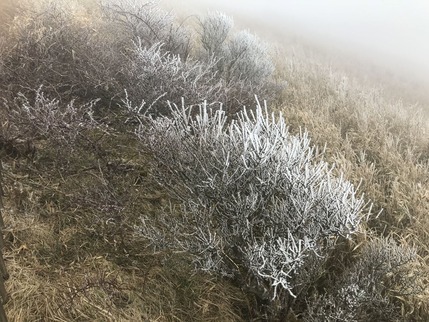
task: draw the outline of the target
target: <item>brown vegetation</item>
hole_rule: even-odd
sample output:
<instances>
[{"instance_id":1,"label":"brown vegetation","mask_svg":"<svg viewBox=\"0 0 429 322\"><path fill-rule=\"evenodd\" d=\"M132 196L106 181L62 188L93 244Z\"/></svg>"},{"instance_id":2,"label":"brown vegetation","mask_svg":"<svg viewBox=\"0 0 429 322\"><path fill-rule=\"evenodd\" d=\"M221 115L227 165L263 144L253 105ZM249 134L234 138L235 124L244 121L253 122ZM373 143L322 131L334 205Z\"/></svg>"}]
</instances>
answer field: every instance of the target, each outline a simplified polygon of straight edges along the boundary
<instances>
[{"instance_id":1,"label":"brown vegetation","mask_svg":"<svg viewBox=\"0 0 429 322\"><path fill-rule=\"evenodd\" d=\"M135 68L136 60L131 63L134 34L145 35L149 21L139 24L115 11L103 11L97 6L77 3L50 8L39 3L24 6L27 10L14 11L15 6L3 0L0 4L0 150L3 167L5 259L11 278L5 283L11 299L5 307L10 321L235 321L268 318L269 314L258 311L257 297L228 279L194 270L191 255L186 252L150 248L147 236L138 233L142 215L156 219L179 203L155 179L152 159L134 134L136 123L133 115L118 106L130 98L138 106L151 85L160 85L157 81L147 85ZM347 285L347 277L372 259L368 254L381 254L383 246L399 253L402 249L415 247L418 256L414 261L396 264L401 277L408 276L409 280L391 284L385 295L392 303L392 321L424 321L429 319L427 279L429 260L429 134L426 120L415 108L389 98L381 90L366 86L302 53L278 52L275 75L267 77L263 86L237 74L234 81L226 82L220 72L200 85L191 72L206 65L187 56L188 51L198 57L202 53L192 46L199 41L179 31L169 16L166 26L158 25L156 37L172 45L160 54L162 63L180 70L174 76L189 74L184 82L175 82L177 91L169 98L179 103L181 94L201 96L183 98L195 104L206 98L225 103L232 110L250 102L255 90L267 95L273 109L282 112L293 134L306 129L314 145L325 149L317 157L337 166L334 171L361 188L357 191L372 203L372 215L356 237L343 245L325 266L333 269L322 275L310 292L313 297L297 303L286 318L292 321L325 321L321 316L337 290L320 297L333 283L334 277L342 274L341 284ZM151 100L141 105L143 112L155 106L165 107L166 98L162 94L172 86L166 78L162 88L153 89ZM408 282L416 288L414 293L397 289ZM378 274L386 281L394 274L388 269ZM156 40L147 38L141 50L157 44ZM209 62L210 69L219 64L215 60ZM34 18L43 12L45 19ZM128 90L130 97L125 97L124 89ZM170 60L172 52L178 60ZM142 87L133 88L136 82Z\"/></svg>"}]
</instances>

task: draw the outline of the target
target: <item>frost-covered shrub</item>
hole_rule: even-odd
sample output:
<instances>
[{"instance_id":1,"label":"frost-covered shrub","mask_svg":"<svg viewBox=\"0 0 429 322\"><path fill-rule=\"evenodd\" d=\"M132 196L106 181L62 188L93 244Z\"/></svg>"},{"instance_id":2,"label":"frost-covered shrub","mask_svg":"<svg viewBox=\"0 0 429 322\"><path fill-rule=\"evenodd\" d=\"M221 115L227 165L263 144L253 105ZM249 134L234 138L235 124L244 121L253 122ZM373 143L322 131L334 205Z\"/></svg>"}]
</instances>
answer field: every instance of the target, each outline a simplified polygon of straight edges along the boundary
<instances>
[{"instance_id":1,"label":"frost-covered shrub","mask_svg":"<svg viewBox=\"0 0 429 322\"><path fill-rule=\"evenodd\" d=\"M138 9L119 10L116 5L111 7L114 13L123 13L138 12L138 20L132 13L131 22L123 17L126 21L127 25L142 24L140 32L142 36L134 36L136 39L131 50L127 51L127 59L117 77L119 81L127 90L130 100L136 102L145 101L152 106L152 111L158 113L165 113L168 109L167 100L178 104L183 96L189 104L199 104L205 100L222 103L228 114L234 114L237 108L254 102L254 94L274 96L269 78L273 70L267 47L255 36L247 32L241 32L229 39L228 35L233 23L231 18L221 13L213 13L201 22L201 43L205 53L195 56L185 56L173 49L165 37L146 37L154 34L159 35L168 34L172 36L178 33L163 26L160 19L154 21L148 17L153 15L151 7L146 5Z\"/></svg>"},{"instance_id":2,"label":"frost-covered shrub","mask_svg":"<svg viewBox=\"0 0 429 322\"><path fill-rule=\"evenodd\" d=\"M102 2L105 16L117 25L118 29L124 29L125 32L130 35L130 40L136 41L140 40L146 48L161 43L163 44L163 51L179 55L182 59L186 59L189 54L190 48L190 31L181 24L176 23L174 15L161 9L152 2L144 2L136 0L109 1L105 0Z\"/></svg>"},{"instance_id":3,"label":"frost-covered shrub","mask_svg":"<svg viewBox=\"0 0 429 322\"><path fill-rule=\"evenodd\" d=\"M224 44L234 24L232 18L223 13L219 12L210 13L200 21L201 29L201 42L202 46L208 55L210 56L214 55L217 56L221 55L224 50Z\"/></svg>"},{"instance_id":4,"label":"frost-covered shrub","mask_svg":"<svg viewBox=\"0 0 429 322\"><path fill-rule=\"evenodd\" d=\"M1 96L12 99L19 91L26 95L31 95L34 89L43 84L45 93L65 101L82 98L83 102L96 98L101 98L107 101L118 92L117 87L120 87L120 93L123 93L123 86L118 86L115 77L119 71L124 59L123 55L118 49L119 43L123 44L121 38L114 39L100 17L95 14L91 16L83 9L73 7L72 3L62 2L52 2L41 1L31 5L27 2L21 2L22 8L8 27L3 47L0 53L0 78Z\"/></svg>"},{"instance_id":5,"label":"frost-covered shrub","mask_svg":"<svg viewBox=\"0 0 429 322\"><path fill-rule=\"evenodd\" d=\"M93 109L98 100L95 100L83 105L77 105L73 100L67 104L62 104L59 100L47 98L40 88L36 91L34 99L30 99L22 94L20 94L12 101L4 100L1 109L1 115L5 121L2 125L0 135L0 142L11 156L18 156L18 154L23 154L23 148L27 153L35 153L36 149L35 147L37 142L44 142L49 148L58 152L58 156L61 155L67 159L65 151L72 152L78 141L88 141L87 132L99 126L93 117Z\"/></svg>"},{"instance_id":6,"label":"frost-covered shrub","mask_svg":"<svg viewBox=\"0 0 429 322\"><path fill-rule=\"evenodd\" d=\"M236 81L242 81L257 85L261 84L271 75L274 70L274 67L269 55L267 46L257 37L247 31L241 31L233 36L229 43L225 53L226 59L226 68L227 78Z\"/></svg>"},{"instance_id":7,"label":"frost-covered shrub","mask_svg":"<svg viewBox=\"0 0 429 322\"><path fill-rule=\"evenodd\" d=\"M407 246L399 245L392 239L383 239L370 242L362 250L358 260L339 277L334 281L327 292L309 303L307 312L304 321L309 322L336 321L353 322L379 321L381 322L404 321L403 304L400 299L405 300L405 297L422 294L423 288L417 281L423 276L412 270L419 266L415 250Z\"/></svg>"},{"instance_id":8,"label":"frost-covered shrub","mask_svg":"<svg viewBox=\"0 0 429 322\"><path fill-rule=\"evenodd\" d=\"M134 80L127 73L129 63L133 64L135 44L140 42L142 47L152 48L162 44L159 49L163 54L168 53L186 60L189 52L189 32L182 26L174 23L174 17L149 4L118 4L112 3L91 12L73 2L43 2L31 4L26 4L2 34L0 54L0 95L10 99L18 93L31 94L32 90L43 84L45 93L63 100L79 99L86 101L96 98L103 99L103 106L116 105L123 96L124 90L134 86Z\"/></svg>"},{"instance_id":9,"label":"frost-covered shrub","mask_svg":"<svg viewBox=\"0 0 429 322\"><path fill-rule=\"evenodd\" d=\"M29 138L54 138L59 144L62 140L64 143L74 141L81 131L95 126L95 121L92 116L93 112L93 108L97 101L96 100L84 105L79 106L75 106L73 100L67 104L61 104L58 100L46 98L42 91L42 87L35 92L35 97L33 102L23 95L19 94L11 105L6 100L3 105L7 111L8 118L8 122L11 126L9 133L20 139Z\"/></svg>"},{"instance_id":10,"label":"frost-covered shrub","mask_svg":"<svg viewBox=\"0 0 429 322\"><path fill-rule=\"evenodd\" d=\"M256 36L247 31L241 31L237 33L230 32L233 26L233 19L225 14L218 12L212 12L200 21L200 39L202 50L201 59L204 60L216 58L215 72L224 85L225 91L225 96L222 102L226 105L249 106L253 105L255 95L267 97L274 100L279 89L274 83L271 77L274 70L274 66L271 59L268 46Z\"/></svg>"},{"instance_id":11,"label":"frost-covered shrub","mask_svg":"<svg viewBox=\"0 0 429 322\"><path fill-rule=\"evenodd\" d=\"M247 31L243 31L230 35L233 24L233 19L225 14L218 12L211 13L200 22L201 34L201 43L204 50L208 57L216 57L218 60L217 68L227 83L233 83L242 82L251 85L262 85L274 71L274 67L269 53L268 46L264 43L256 36Z\"/></svg>"},{"instance_id":12,"label":"frost-covered shrub","mask_svg":"<svg viewBox=\"0 0 429 322\"><path fill-rule=\"evenodd\" d=\"M212 71L215 61L200 62L196 60L189 59L185 61L179 56L162 50L164 44L156 43L150 47L145 47L142 42L137 42L130 57L130 60L123 70L125 77L124 82L128 82L130 86L127 90L129 96L132 101L144 101L148 102L152 113L159 114L165 114L170 111L166 101L180 102L183 96L192 98L191 104L197 104L205 100L221 100L221 86Z\"/></svg>"},{"instance_id":13,"label":"frost-covered shrub","mask_svg":"<svg viewBox=\"0 0 429 322\"><path fill-rule=\"evenodd\" d=\"M283 118L268 114L267 110L258 105L254 113L243 110L235 120L229 120L221 109L214 111L204 104L197 111L184 107L172 107L172 117L146 118L148 124L141 127L138 133L142 141L152 153L156 163L158 180L184 203L182 208L159 218L144 217L141 232L151 239L155 247L169 247L187 251L194 255L195 262L200 269L230 277L244 287L257 293L261 299L278 301L285 307L284 298L294 298L306 282L300 275L300 270L312 265L309 261L322 261L325 256L335 245L336 237L347 237L356 232L360 223L363 200L356 197L354 188L348 181L332 176L329 165L314 160L314 150L306 133L296 136L290 135Z\"/></svg>"}]
</instances>

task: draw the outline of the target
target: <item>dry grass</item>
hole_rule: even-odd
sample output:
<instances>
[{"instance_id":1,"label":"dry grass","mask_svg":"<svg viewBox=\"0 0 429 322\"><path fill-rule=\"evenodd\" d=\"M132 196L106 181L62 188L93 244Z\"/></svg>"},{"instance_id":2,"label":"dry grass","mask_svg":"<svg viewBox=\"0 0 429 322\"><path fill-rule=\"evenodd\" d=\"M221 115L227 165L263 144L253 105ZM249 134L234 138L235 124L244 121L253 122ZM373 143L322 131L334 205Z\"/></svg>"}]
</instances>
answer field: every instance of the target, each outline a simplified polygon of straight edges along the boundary
<instances>
[{"instance_id":1,"label":"dry grass","mask_svg":"<svg viewBox=\"0 0 429 322\"><path fill-rule=\"evenodd\" d=\"M427 120L415 106L408 106L399 101L393 101L385 97L381 89L367 88L361 84L355 83L340 73L310 60L301 61L295 57L286 63L283 77L288 81L289 87L284 96L283 104L279 107L293 128L303 127L309 129L314 143L319 146L326 146L326 157L337 164L347 176L357 184L362 180L361 190L375 205L378 209L385 209L375 224L387 234L391 231L403 234L403 229L415 230L420 225L416 222L424 219L428 209L428 190L427 183L429 179L428 164L429 142L429 129Z\"/></svg>"},{"instance_id":2,"label":"dry grass","mask_svg":"<svg viewBox=\"0 0 429 322\"><path fill-rule=\"evenodd\" d=\"M155 214L162 209L163 194L149 178L139 177L147 187L138 186L122 187L131 195L133 189L136 194L127 207L131 207L130 213L126 210L121 214L126 217L121 232L105 223L111 219L110 214L103 214L97 211L95 202L87 206L83 200L81 205L71 204L75 199L82 198L81 191L89 193L98 180L84 178L99 175L100 168L92 173L86 171L85 176L72 175L52 178L52 173L34 173L26 160L4 158L6 199L4 215L6 226L5 236L8 246L5 257L11 277L6 286L12 298L6 307L10 321L216 321L220 320L239 321L239 307L246 307L239 290L212 277L194 273L187 257L182 254L154 254L146 249L144 241L133 233L131 212ZM144 169L140 168L133 175L145 176Z\"/></svg>"},{"instance_id":3,"label":"dry grass","mask_svg":"<svg viewBox=\"0 0 429 322\"><path fill-rule=\"evenodd\" d=\"M420 274L427 275L429 260L428 238L429 186L429 131L427 115L415 105L407 105L384 94L382 89L370 87L350 79L343 73L304 56L289 57L285 60L282 77L288 81L289 87L284 96L283 102L278 108L288 121L292 129L307 128L315 145L325 148L324 159L337 165L337 170L345 174L348 179L360 186L360 192L373 202L373 213L381 212L378 217L374 217L367 223L370 229L366 234L378 236L393 236L395 239L416 247L424 266L420 268ZM418 308L420 317L424 320L428 318L427 304L429 299L427 291L425 296L421 295L416 302L404 304L411 311ZM423 278L422 283L427 287L427 282Z\"/></svg>"},{"instance_id":4,"label":"dry grass","mask_svg":"<svg viewBox=\"0 0 429 322\"><path fill-rule=\"evenodd\" d=\"M58 159L57 151L47 140L35 142L36 153L33 157L25 153L8 156L6 143L0 140L4 173L5 203L3 215L6 223L5 238L6 243L5 258L11 277L5 285L12 298L5 307L10 321L234 321L249 320L254 306L250 297L242 292L240 288L216 277L194 272L190 259L182 253L153 253L147 246L147 241L134 232L141 213L156 216L172 201L151 177L150 157L142 153L133 136L127 131L104 136L94 132L91 138L96 146L81 145L76 147L65 163ZM392 99L381 90L368 87L297 49L279 53L277 76L279 82L287 81L288 85L276 109L281 110L292 130L307 129L315 145L325 148L324 159L337 165L337 170L361 188L360 192L373 202L373 213L383 212L368 222L368 230L356 241L354 254L371 239L387 236L416 247L424 265L415 269L414 274L425 276L429 266L429 133L427 118L417 108ZM429 296L426 292L414 297L402 298L404 316L413 311L413 319L429 320ZM94 27L96 21L88 14L97 10L92 2L78 1L85 6L75 5L73 11L76 25ZM0 42L14 14L12 1L0 1ZM8 127L4 115L0 112L2 131ZM17 149L27 149L23 142ZM0 57L6 53L0 47Z\"/></svg>"}]
</instances>

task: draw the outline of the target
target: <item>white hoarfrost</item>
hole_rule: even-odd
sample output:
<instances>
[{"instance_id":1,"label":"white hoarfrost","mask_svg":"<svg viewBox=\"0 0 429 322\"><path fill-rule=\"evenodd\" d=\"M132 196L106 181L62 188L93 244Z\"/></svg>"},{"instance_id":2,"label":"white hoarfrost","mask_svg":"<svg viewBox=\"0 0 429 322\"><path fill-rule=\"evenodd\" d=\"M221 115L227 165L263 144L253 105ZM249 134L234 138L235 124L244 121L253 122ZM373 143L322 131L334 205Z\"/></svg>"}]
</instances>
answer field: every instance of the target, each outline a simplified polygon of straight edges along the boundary
<instances>
[{"instance_id":1,"label":"white hoarfrost","mask_svg":"<svg viewBox=\"0 0 429 322\"><path fill-rule=\"evenodd\" d=\"M306 132L296 135L289 134L284 118L270 113L258 103L255 111L243 110L233 119L228 119L223 109L214 110L203 104L196 108L171 106L171 117L146 118L138 132L140 139L152 153L156 164L158 181L183 202L183 206L158 218L145 217L141 230L157 247L172 247L192 253L200 268L238 279L276 298L280 290L294 296L294 290L298 282L296 277L308 261L323 258L338 236L348 237L358 230L364 201L356 196L353 185L341 177L336 179L327 163L314 160L315 151Z\"/></svg>"}]
</instances>

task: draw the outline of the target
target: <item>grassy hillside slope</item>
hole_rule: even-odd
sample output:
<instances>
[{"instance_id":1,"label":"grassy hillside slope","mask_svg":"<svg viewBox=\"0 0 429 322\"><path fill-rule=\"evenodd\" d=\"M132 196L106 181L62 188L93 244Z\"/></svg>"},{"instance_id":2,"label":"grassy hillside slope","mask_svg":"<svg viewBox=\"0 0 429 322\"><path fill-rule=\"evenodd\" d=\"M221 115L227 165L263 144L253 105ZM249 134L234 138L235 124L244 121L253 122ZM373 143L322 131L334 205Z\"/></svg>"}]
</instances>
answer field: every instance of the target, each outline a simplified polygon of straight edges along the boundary
<instances>
[{"instance_id":1,"label":"grassy hillside slope","mask_svg":"<svg viewBox=\"0 0 429 322\"><path fill-rule=\"evenodd\" d=\"M134 5L112 1L103 6L87 1L5 1L0 4L0 152L3 169L3 214L6 224L4 257L11 276L5 285L12 299L4 306L10 321L252 321L269 320L302 321L424 321L429 319L428 266L429 246L429 135L426 119L415 106L410 106L321 62L318 58L296 48L273 49L251 33L233 30L233 19L217 12L184 25L152 4ZM191 244L183 233L181 223L191 223L197 232L202 222L196 221L203 208L212 210L207 216L227 213L232 207L248 211L234 200L247 201L260 193L243 188L242 194L223 194L218 200L226 200L222 209L217 202L200 203L220 191L229 191L224 186L199 194L207 180L184 189L187 178L201 167L187 164L188 150L173 151L177 146L193 147L203 156L214 152L213 145L203 144L197 128L185 127L178 132L187 134L182 141L168 141L171 129L182 124L170 114L170 103L196 107L188 116L198 118L198 105L205 101L215 110L221 105L229 118L237 120L244 105L253 110L256 103L254 95L268 102L269 111L282 113L292 138L307 133L315 150L308 168L326 161L332 178L348 181L358 188L356 196L366 200L360 227L349 236L329 232L317 241L317 251L305 253L306 263L291 270L289 278L296 283L289 293L284 287L273 297L270 281L248 270L241 252L247 245L239 245L220 257L233 259L226 267L239 272L240 278L227 271L203 270L198 265L199 255L208 250ZM259 243L271 228L256 222L252 237ZM171 119L176 120L160 132L151 131L153 124L169 124ZM157 136L164 145L172 150L157 150ZM171 155L176 163L163 164L162 159ZM221 233L217 222L210 233ZM269 201L263 210L276 208ZM194 174L204 178L208 171ZM193 221L186 221L194 210ZM241 165L240 155L233 161ZM184 172L174 177L177 168ZM316 271L311 263L320 263ZM256 182L257 187L271 188Z\"/></svg>"}]
</instances>

